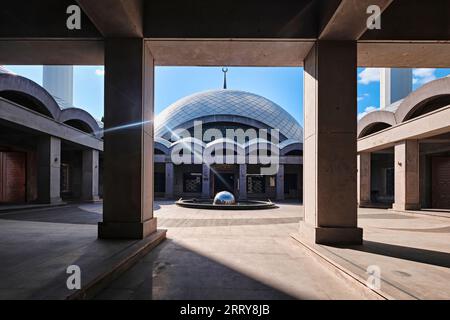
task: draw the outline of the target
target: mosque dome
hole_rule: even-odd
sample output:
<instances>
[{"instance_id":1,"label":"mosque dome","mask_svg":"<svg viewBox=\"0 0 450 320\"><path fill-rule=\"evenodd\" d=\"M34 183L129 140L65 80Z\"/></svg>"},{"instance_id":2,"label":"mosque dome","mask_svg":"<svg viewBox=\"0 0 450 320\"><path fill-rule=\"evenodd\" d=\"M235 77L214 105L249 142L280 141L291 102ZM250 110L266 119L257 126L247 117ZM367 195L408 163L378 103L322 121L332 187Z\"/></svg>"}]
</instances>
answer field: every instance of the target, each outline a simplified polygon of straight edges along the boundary
<instances>
[{"instance_id":1,"label":"mosque dome","mask_svg":"<svg viewBox=\"0 0 450 320\"><path fill-rule=\"evenodd\" d=\"M242 122L255 127L264 128L279 129L281 138L280 140L296 141L301 142L303 139L303 129L299 124L290 114L277 104L268 99L253 93L242 91L226 89L213 90L192 94L177 101L169 106L156 117L155 122L155 137L162 137L166 135L171 131L180 128L187 128L192 127L193 121L209 117L218 122L222 122L237 123Z\"/></svg>"}]
</instances>

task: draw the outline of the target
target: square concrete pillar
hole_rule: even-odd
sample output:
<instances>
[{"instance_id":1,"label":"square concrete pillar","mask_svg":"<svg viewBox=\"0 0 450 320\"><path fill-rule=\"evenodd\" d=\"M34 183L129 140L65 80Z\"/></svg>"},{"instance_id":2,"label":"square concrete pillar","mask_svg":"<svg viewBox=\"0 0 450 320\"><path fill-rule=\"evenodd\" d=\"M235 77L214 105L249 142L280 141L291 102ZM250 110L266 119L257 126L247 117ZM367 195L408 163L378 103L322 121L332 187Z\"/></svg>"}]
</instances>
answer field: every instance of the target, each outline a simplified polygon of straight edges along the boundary
<instances>
[{"instance_id":1,"label":"square concrete pillar","mask_svg":"<svg viewBox=\"0 0 450 320\"><path fill-rule=\"evenodd\" d=\"M210 179L211 175L210 170L211 172L209 165L208 165L204 163L202 165L202 198L208 199L211 197L210 192Z\"/></svg>"},{"instance_id":2,"label":"square concrete pillar","mask_svg":"<svg viewBox=\"0 0 450 320\"><path fill-rule=\"evenodd\" d=\"M280 163L276 177L276 200L284 200L284 165Z\"/></svg>"},{"instance_id":3,"label":"square concrete pillar","mask_svg":"<svg viewBox=\"0 0 450 320\"><path fill-rule=\"evenodd\" d=\"M357 186L358 198L357 196L359 206L363 207L371 204L371 152L363 152L357 155L357 169L358 173L357 178Z\"/></svg>"},{"instance_id":4,"label":"square concrete pillar","mask_svg":"<svg viewBox=\"0 0 450 320\"><path fill-rule=\"evenodd\" d=\"M61 158L61 140L58 138L50 136L43 136L39 138L37 151L38 163L38 201L41 203L57 203L61 202L60 189Z\"/></svg>"},{"instance_id":5,"label":"square concrete pillar","mask_svg":"<svg viewBox=\"0 0 450 320\"><path fill-rule=\"evenodd\" d=\"M247 164L239 164L239 200L246 200L247 198Z\"/></svg>"},{"instance_id":6,"label":"square concrete pillar","mask_svg":"<svg viewBox=\"0 0 450 320\"><path fill-rule=\"evenodd\" d=\"M82 200L90 201L94 201L99 199L98 193L99 177L99 150L89 149L87 150L83 150L82 155L82 191L81 189Z\"/></svg>"},{"instance_id":7,"label":"square concrete pillar","mask_svg":"<svg viewBox=\"0 0 450 320\"><path fill-rule=\"evenodd\" d=\"M110 38L105 40L105 114L103 190L104 189L103 222L99 223L99 238L117 238L140 239L156 231L156 220L153 216L153 121L154 60L143 39L122 39Z\"/></svg>"},{"instance_id":8,"label":"square concrete pillar","mask_svg":"<svg viewBox=\"0 0 450 320\"><path fill-rule=\"evenodd\" d=\"M174 169L174 165L172 162L168 162L166 163L165 164L165 198L169 199L173 198L174 194Z\"/></svg>"},{"instance_id":9,"label":"square concrete pillar","mask_svg":"<svg viewBox=\"0 0 450 320\"><path fill-rule=\"evenodd\" d=\"M394 192L395 200L393 205L393 209L402 211L407 210L420 210L420 195L419 188L420 190L419 171L419 145L418 140L406 140L396 143L394 150L394 159L395 181Z\"/></svg>"},{"instance_id":10,"label":"square concrete pillar","mask_svg":"<svg viewBox=\"0 0 450 320\"><path fill-rule=\"evenodd\" d=\"M300 225L300 237L312 242L326 244L358 244L362 242L362 229L357 227L357 141L356 137L357 123L357 49L355 41L317 41L305 60L304 71L305 138L304 145L304 219Z\"/></svg>"}]
</instances>

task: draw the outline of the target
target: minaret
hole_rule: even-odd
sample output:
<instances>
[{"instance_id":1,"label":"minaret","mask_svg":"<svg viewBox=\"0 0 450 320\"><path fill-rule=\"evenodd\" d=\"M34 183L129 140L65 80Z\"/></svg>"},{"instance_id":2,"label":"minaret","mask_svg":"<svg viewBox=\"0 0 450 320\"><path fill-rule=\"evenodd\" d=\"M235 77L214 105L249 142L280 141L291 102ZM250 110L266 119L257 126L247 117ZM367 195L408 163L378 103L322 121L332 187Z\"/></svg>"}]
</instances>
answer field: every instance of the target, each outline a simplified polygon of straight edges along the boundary
<instances>
[{"instance_id":1,"label":"minaret","mask_svg":"<svg viewBox=\"0 0 450 320\"><path fill-rule=\"evenodd\" d=\"M224 76L223 89L227 89L226 74L228 72L228 68L227 67L223 67L222 70L222 71L224 74Z\"/></svg>"},{"instance_id":2,"label":"minaret","mask_svg":"<svg viewBox=\"0 0 450 320\"><path fill-rule=\"evenodd\" d=\"M73 66L52 66L45 65L43 68L43 87L53 95L63 100L70 105L73 105Z\"/></svg>"},{"instance_id":3,"label":"minaret","mask_svg":"<svg viewBox=\"0 0 450 320\"><path fill-rule=\"evenodd\" d=\"M387 107L393 103L404 98L412 92L412 69L408 68L380 68L380 108L383 109Z\"/></svg>"}]
</instances>

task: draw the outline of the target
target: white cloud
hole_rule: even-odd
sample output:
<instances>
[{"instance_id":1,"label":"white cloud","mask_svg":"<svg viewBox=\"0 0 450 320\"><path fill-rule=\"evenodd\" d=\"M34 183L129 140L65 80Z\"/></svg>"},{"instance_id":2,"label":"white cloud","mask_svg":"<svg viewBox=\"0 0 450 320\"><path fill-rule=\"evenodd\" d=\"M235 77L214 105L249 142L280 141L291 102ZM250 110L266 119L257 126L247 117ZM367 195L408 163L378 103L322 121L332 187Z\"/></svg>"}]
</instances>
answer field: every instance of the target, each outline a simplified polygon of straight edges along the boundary
<instances>
[{"instance_id":1,"label":"white cloud","mask_svg":"<svg viewBox=\"0 0 450 320\"><path fill-rule=\"evenodd\" d=\"M378 107L372 106L368 106L370 107L366 107L363 112L359 113L358 114L358 120L359 120L363 117L369 113L374 111L378 109Z\"/></svg>"},{"instance_id":2,"label":"white cloud","mask_svg":"<svg viewBox=\"0 0 450 320\"><path fill-rule=\"evenodd\" d=\"M365 93L357 97L357 101L361 101L370 96L369 95L368 93L367 93Z\"/></svg>"},{"instance_id":3,"label":"white cloud","mask_svg":"<svg viewBox=\"0 0 450 320\"><path fill-rule=\"evenodd\" d=\"M100 76L104 76L105 72L104 69L96 69L95 72L96 75Z\"/></svg>"},{"instance_id":4,"label":"white cloud","mask_svg":"<svg viewBox=\"0 0 450 320\"><path fill-rule=\"evenodd\" d=\"M437 79L436 74L435 75L436 69L434 68L419 68L413 70L413 84L417 84L422 85L429 82L434 80Z\"/></svg>"},{"instance_id":5,"label":"white cloud","mask_svg":"<svg viewBox=\"0 0 450 320\"><path fill-rule=\"evenodd\" d=\"M4 72L7 73L14 75L18 75L17 74L13 72L4 66L2 65L0 65L0 73Z\"/></svg>"},{"instance_id":6,"label":"white cloud","mask_svg":"<svg viewBox=\"0 0 450 320\"><path fill-rule=\"evenodd\" d=\"M369 84L372 82L379 82L380 80L380 69L376 68L366 68L358 74L358 83L365 85Z\"/></svg>"}]
</instances>

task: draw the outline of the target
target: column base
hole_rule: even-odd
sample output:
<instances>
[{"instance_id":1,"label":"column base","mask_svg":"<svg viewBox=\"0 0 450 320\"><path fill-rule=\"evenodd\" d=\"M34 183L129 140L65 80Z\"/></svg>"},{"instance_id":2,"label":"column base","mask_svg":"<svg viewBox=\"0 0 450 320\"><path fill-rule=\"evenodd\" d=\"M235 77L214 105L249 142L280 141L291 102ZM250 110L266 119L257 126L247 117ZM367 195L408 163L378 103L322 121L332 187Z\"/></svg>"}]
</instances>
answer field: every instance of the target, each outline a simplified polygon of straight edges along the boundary
<instances>
[{"instance_id":1,"label":"column base","mask_svg":"<svg viewBox=\"0 0 450 320\"><path fill-rule=\"evenodd\" d=\"M311 242L318 244L329 244L333 245L342 244L362 244L363 240L363 229L358 227L313 227L308 225L301 221L300 224L299 237Z\"/></svg>"},{"instance_id":2,"label":"column base","mask_svg":"<svg viewBox=\"0 0 450 320\"><path fill-rule=\"evenodd\" d=\"M392 209L398 211L418 210L422 209L421 208L420 204L414 203L413 204L409 203L393 203L392 205Z\"/></svg>"},{"instance_id":3,"label":"column base","mask_svg":"<svg viewBox=\"0 0 450 320\"><path fill-rule=\"evenodd\" d=\"M98 222L98 238L103 239L142 239L155 232L157 228L157 221L156 217L151 219L143 222Z\"/></svg>"}]
</instances>

